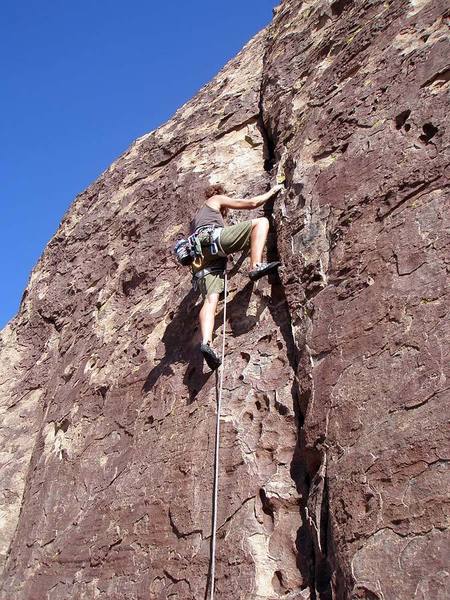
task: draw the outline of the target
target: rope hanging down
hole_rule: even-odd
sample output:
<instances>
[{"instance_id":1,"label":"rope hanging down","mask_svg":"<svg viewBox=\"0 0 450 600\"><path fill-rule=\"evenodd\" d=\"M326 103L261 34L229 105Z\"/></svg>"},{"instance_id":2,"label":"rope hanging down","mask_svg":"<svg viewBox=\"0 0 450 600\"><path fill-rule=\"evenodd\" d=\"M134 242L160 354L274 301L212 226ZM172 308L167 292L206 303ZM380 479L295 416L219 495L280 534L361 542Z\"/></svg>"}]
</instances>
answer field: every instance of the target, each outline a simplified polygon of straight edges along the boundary
<instances>
[{"instance_id":1,"label":"rope hanging down","mask_svg":"<svg viewBox=\"0 0 450 600\"><path fill-rule=\"evenodd\" d=\"M217 395L217 406L216 421L215 444L214 467L213 497L212 518L211 553L210 600L214 600L215 576L216 544L217 526L218 491L219 477L219 453L220 431L220 421L222 397L224 369L225 353L226 327L227 291L227 274L225 270L224 281L224 303L223 316L222 349L219 385Z\"/></svg>"}]
</instances>

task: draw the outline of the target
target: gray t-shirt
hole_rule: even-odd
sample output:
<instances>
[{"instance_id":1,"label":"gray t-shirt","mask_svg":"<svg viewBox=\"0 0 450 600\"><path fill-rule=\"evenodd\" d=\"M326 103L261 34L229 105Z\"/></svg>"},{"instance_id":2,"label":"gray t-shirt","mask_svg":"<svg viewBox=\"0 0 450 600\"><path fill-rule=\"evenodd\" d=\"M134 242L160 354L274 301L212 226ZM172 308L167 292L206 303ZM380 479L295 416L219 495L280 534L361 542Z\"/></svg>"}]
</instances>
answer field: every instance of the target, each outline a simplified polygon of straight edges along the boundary
<instances>
[{"instance_id":1,"label":"gray t-shirt","mask_svg":"<svg viewBox=\"0 0 450 600\"><path fill-rule=\"evenodd\" d=\"M225 226L222 214L218 211L205 204L198 210L193 219L192 224L192 231L195 231L197 228L206 226L215 225L219 227L223 227Z\"/></svg>"}]
</instances>

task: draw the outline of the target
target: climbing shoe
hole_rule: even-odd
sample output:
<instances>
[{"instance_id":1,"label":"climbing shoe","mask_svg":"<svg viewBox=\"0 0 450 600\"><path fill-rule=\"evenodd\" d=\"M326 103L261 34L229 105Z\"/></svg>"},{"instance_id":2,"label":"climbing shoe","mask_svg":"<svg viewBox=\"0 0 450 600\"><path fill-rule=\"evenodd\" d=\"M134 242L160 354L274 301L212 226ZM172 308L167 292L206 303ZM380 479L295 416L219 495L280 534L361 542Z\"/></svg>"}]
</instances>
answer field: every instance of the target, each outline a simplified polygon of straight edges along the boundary
<instances>
[{"instance_id":1,"label":"climbing shoe","mask_svg":"<svg viewBox=\"0 0 450 600\"><path fill-rule=\"evenodd\" d=\"M275 270L279 267L281 263L277 261L267 263L257 263L256 268L249 272L249 277L251 281L255 281Z\"/></svg>"},{"instance_id":2,"label":"climbing shoe","mask_svg":"<svg viewBox=\"0 0 450 600\"><path fill-rule=\"evenodd\" d=\"M207 364L213 371L217 369L221 364L221 359L217 356L215 352L208 343L200 345L200 350Z\"/></svg>"}]
</instances>

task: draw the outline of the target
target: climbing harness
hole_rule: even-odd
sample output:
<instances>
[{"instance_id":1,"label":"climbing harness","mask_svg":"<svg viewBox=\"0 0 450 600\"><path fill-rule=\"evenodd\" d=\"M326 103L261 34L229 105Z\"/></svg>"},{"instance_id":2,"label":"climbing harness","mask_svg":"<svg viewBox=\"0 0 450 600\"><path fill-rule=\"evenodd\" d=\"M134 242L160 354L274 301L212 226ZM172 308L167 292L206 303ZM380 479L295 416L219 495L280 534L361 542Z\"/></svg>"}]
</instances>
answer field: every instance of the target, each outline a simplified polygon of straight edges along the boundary
<instances>
[{"instance_id":1,"label":"climbing harness","mask_svg":"<svg viewBox=\"0 0 450 600\"><path fill-rule=\"evenodd\" d=\"M222 398L224 369L226 330L227 289L227 274L225 270L224 275L224 299L222 341L222 351L219 381L218 383L216 378L217 404L215 441L214 468L213 495L212 510L211 556L210 562L211 566L210 573L210 600L214 600L216 547L217 525L218 493L219 477L219 458L220 436L220 421Z\"/></svg>"},{"instance_id":2,"label":"climbing harness","mask_svg":"<svg viewBox=\"0 0 450 600\"><path fill-rule=\"evenodd\" d=\"M203 258L202 246L209 246L212 255L222 256L226 256L221 247L219 238L222 228L215 225L208 225L196 229L189 237L178 240L174 246L173 251L179 263L184 266L193 265L199 267Z\"/></svg>"},{"instance_id":3,"label":"climbing harness","mask_svg":"<svg viewBox=\"0 0 450 600\"><path fill-rule=\"evenodd\" d=\"M200 240L201 245L209 245L210 251L212 255L217 255L223 257L227 255L223 250L220 244L220 235L223 228L214 224L212 225L202 226L196 229L195 234L202 237ZM204 237L204 234L207 234L207 237Z\"/></svg>"},{"instance_id":4,"label":"climbing harness","mask_svg":"<svg viewBox=\"0 0 450 600\"><path fill-rule=\"evenodd\" d=\"M222 274L226 271L227 257L220 244L220 235L222 228L217 226L204 226L197 229L194 232L187 240L180 240L175 247L175 253L180 263L186 266L190 264L195 267L200 268L203 258L202 246L209 246L210 254L217 257L213 264L193 273L192 284L194 290L198 290L198 285L200 280L210 274Z\"/></svg>"}]
</instances>

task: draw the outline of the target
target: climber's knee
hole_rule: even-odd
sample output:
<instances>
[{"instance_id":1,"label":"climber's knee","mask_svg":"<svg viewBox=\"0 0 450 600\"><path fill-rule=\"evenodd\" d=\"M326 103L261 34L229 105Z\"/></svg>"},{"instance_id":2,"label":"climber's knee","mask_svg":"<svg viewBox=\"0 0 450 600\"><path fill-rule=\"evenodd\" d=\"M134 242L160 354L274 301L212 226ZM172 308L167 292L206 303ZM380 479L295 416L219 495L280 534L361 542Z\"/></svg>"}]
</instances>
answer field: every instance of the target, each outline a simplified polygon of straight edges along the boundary
<instances>
[{"instance_id":1,"label":"climber's knee","mask_svg":"<svg viewBox=\"0 0 450 600\"><path fill-rule=\"evenodd\" d=\"M218 304L219 298L219 294L217 293L211 293L207 295L206 295L204 299L201 311L206 312L211 311L215 311L216 308Z\"/></svg>"},{"instance_id":2,"label":"climber's knee","mask_svg":"<svg viewBox=\"0 0 450 600\"><path fill-rule=\"evenodd\" d=\"M269 229L269 222L267 218L265 217L257 217L259 218L252 219L252 228L258 227L256 228L260 229Z\"/></svg>"}]
</instances>

